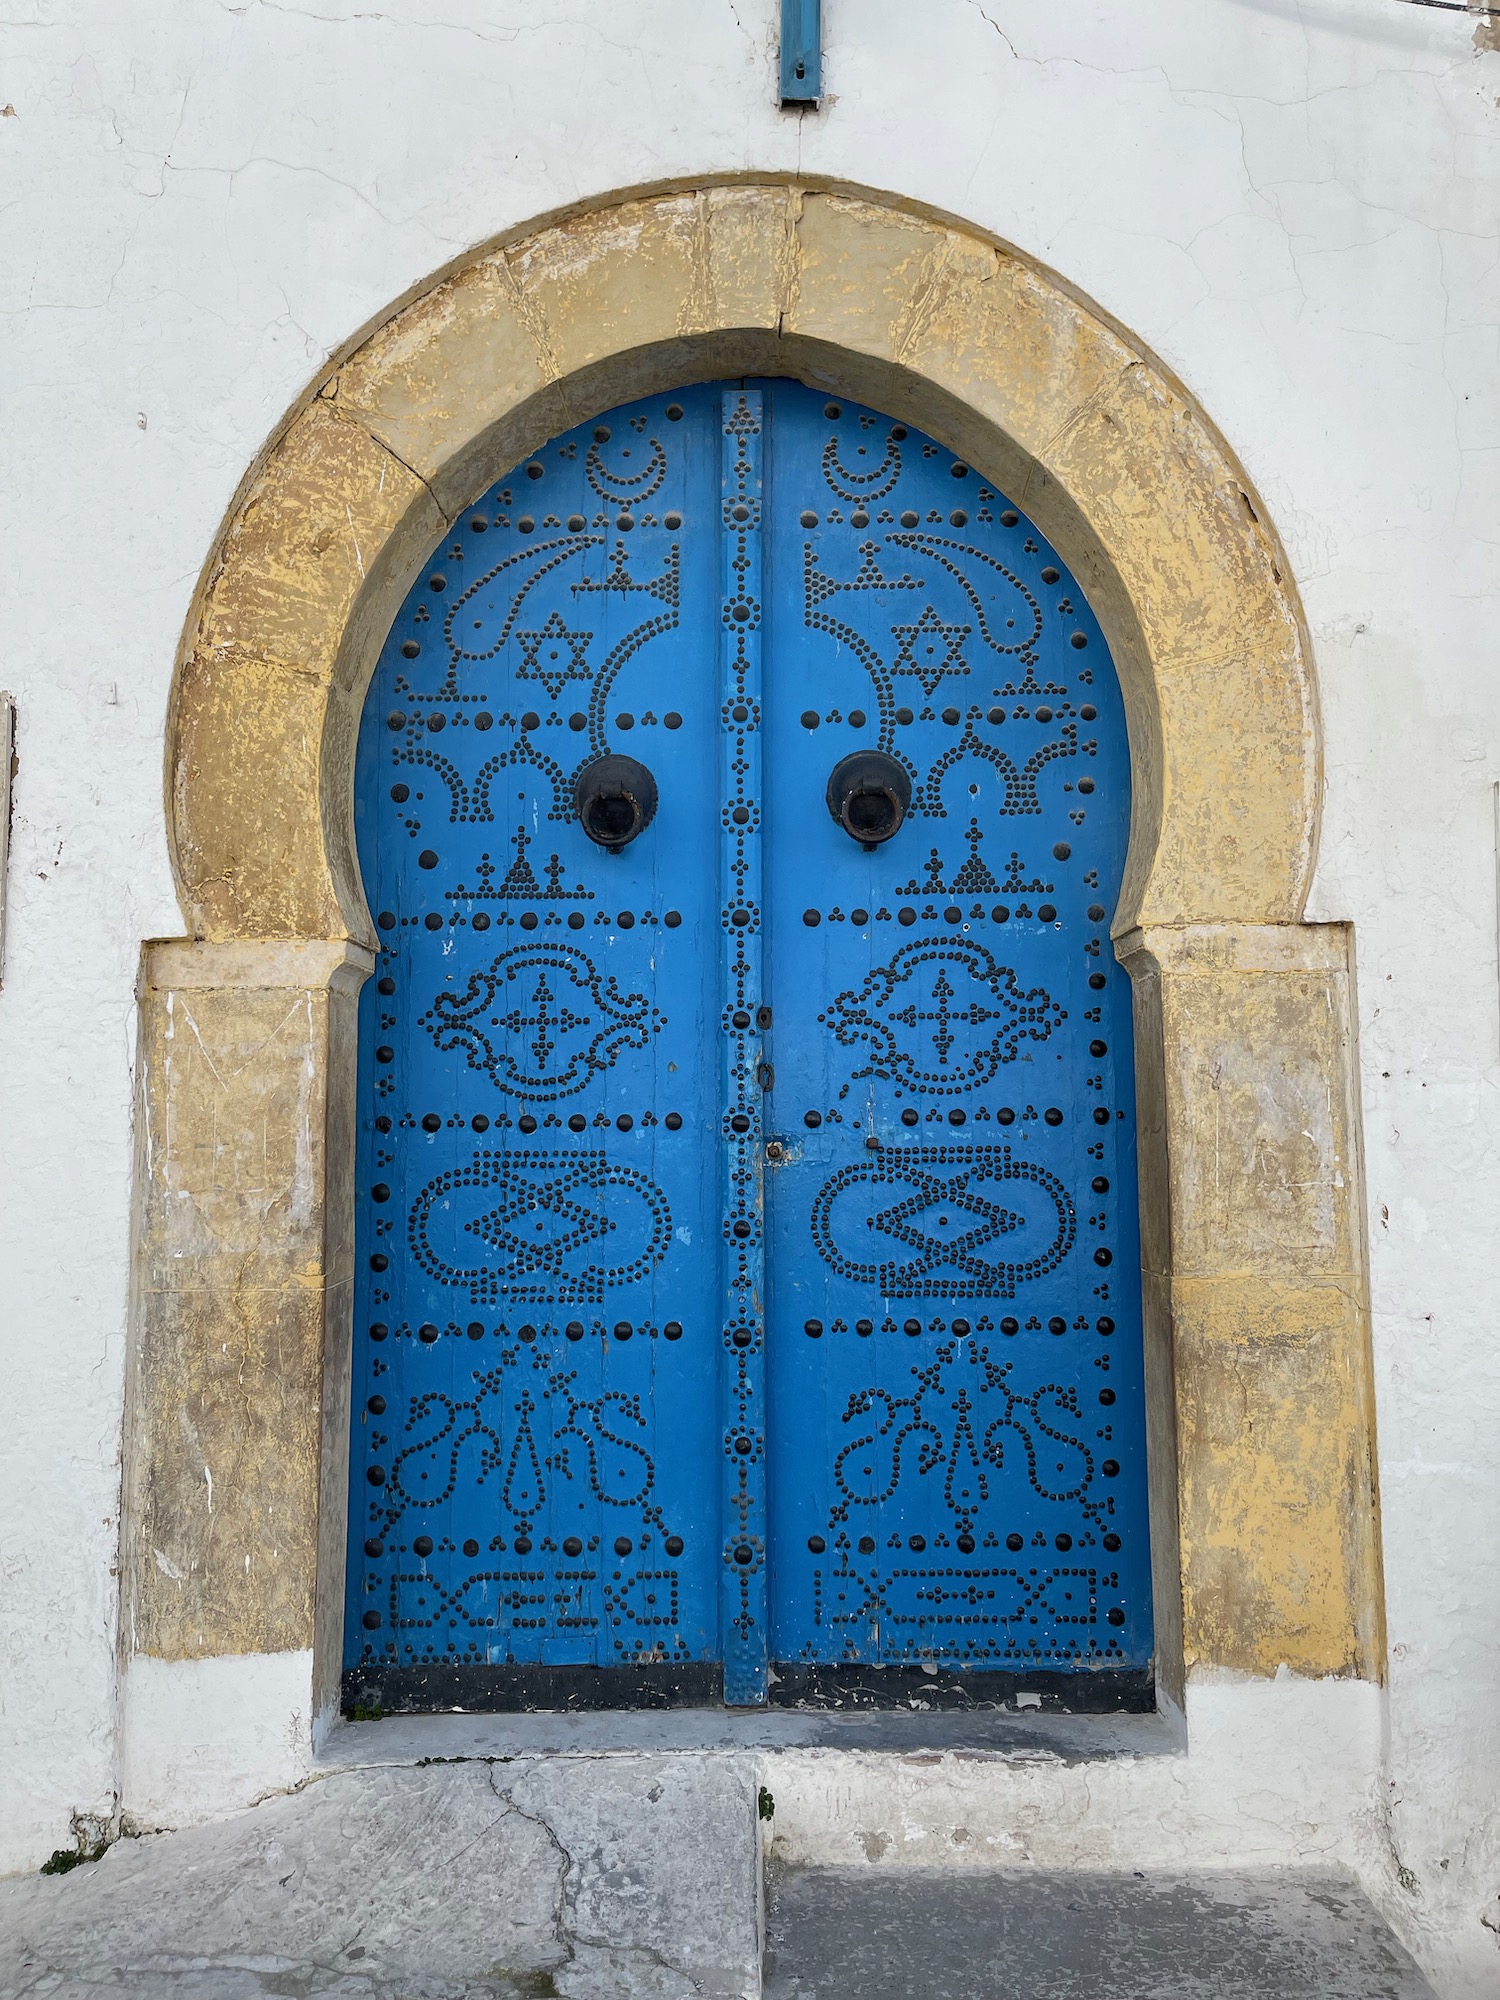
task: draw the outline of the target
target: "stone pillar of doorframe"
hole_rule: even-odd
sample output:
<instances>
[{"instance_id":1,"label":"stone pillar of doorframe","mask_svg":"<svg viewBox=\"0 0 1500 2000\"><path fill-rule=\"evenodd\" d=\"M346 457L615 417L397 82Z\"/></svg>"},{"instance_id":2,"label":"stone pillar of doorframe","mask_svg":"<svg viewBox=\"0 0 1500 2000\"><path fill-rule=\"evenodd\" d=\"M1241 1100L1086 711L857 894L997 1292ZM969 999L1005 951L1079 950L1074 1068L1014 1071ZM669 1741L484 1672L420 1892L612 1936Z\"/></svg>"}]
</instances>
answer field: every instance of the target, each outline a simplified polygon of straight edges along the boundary
<instances>
[{"instance_id":1,"label":"stone pillar of doorframe","mask_svg":"<svg viewBox=\"0 0 1500 2000\"><path fill-rule=\"evenodd\" d=\"M337 1711L347 1478L356 1000L372 955L346 942L169 943L147 946L141 977L134 1298L125 1446L120 1797L126 1825L140 1829L212 1817L297 1782L307 1770L318 1726Z\"/></svg>"},{"instance_id":2,"label":"stone pillar of doorframe","mask_svg":"<svg viewBox=\"0 0 1500 2000\"><path fill-rule=\"evenodd\" d=\"M1164 1688L1203 1672L1383 1679L1384 1647L1354 1049L1352 938L1345 925L1154 925L1119 937L1116 952L1134 980L1143 1176L1143 1263L1155 1427L1158 1517L1170 1508L1178 1533L1157 1533L1156 1585Z\"/></svg>"}]
</instances>

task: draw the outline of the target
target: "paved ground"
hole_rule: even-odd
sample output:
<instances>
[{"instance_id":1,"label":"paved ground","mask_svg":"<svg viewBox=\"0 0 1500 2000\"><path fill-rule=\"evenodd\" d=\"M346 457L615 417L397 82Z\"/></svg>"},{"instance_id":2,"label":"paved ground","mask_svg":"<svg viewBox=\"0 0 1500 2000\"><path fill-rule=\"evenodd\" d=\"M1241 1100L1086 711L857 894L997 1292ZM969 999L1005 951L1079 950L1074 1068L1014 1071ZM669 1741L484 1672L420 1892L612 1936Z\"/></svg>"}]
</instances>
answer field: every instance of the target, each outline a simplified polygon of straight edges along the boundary
<instances>
[{"instance_id":1,"label":"paved ground","mask_svg":"<svg viewBox=\"0 0 1500 2000\"><path fill-rule=\"evenodd\" d=\"M757 1992L755 1797L746 1760L674 1755L370 1769L327 1778L222 1825L119 1843L100 1860L64 1875L0 1882L0 1998L21 2000L260 2000L260 1996L361 1996L361 2000L550 2000L720 2000Z\"/></svg>"},{"instance_id":2,"label":"paved ground","mask_svg":"<svg viewBox=\"0 0 1500 2000\"><path fill-rule=\"evenodd\" d=\"M1366 1900L1347 1881L1303 1876L1204 1873L1179 1877L1028 1871L897 1870L880 1868L773 1871L767 1885L765 2000L1431 2000L1431 1990Z\"/></svg>"},{"instance_id":3,"label":"paved ground","mask_svg":"<svg viewBox=\"0 0 1500 2000\"><path fill-rule=\"evenodd\" d=\"M481 2000L737 2000L760 1993L755 1764L745 1755L679 1752L447 1761L343 1771L221 1825L120 1842L101 1859L64 1875L0 1882L0 2000L322 2000ZM1341 1880L1210 1874L1182 1878L878 1868L772 1871L767 1884L765 2000L1431 2000L1430 1991L1359 1893Z\"/></svg>"}]
</instances>

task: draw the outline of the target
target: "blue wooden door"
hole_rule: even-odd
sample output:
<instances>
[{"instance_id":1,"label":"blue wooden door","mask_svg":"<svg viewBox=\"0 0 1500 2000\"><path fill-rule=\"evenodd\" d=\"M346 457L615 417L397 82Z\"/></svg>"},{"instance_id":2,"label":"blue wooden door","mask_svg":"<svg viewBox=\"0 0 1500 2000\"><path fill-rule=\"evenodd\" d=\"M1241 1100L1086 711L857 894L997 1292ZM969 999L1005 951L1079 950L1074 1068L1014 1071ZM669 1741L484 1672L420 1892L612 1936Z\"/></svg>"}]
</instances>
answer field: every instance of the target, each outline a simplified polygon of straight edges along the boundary
<instances>
[{"instance_id":1,"label":"blue wooden door","mask_svg":"<svg viewBox=\"0 0 1500 2000\"><path fill-rule=\"evenodd\" d=\"M773 1654L785 1696L844 1702L917 1694L930 1701L1086 1673L1095 1693L1123 1694L1149 1653L1130 995L1105 929L1124 865L1129 769L1121 696L1098 625L1053 551L1007 500L936 443L865 410L795 390L775 392L767 658L766 806L772 1085L765 1110L775 1161L768 1171ZM866 745L890 757L911 789L907 816L891 839L861 844L819 804L831 770Z\"/></svg>"},{"instance_id":2,"label":"blue wooden door","mask_svg":"<svg viewBox=\"0 0 1500 2000\"><path fill-rule=\"evenodd\" d=\"M1119 689L1097 623L1053 551L1009 502L930 438L790 382L702 386L612 412L552 443L477 501L432 556L385 645L363 716L355 830L381 952L362 1000L347 1706L379 1707L996 1700L1029 1686L1076 1707L1146 1700L1151 1652L1129 992L1107 943L1128 825L1128 755Z\"/></svg>"}]
</instances>

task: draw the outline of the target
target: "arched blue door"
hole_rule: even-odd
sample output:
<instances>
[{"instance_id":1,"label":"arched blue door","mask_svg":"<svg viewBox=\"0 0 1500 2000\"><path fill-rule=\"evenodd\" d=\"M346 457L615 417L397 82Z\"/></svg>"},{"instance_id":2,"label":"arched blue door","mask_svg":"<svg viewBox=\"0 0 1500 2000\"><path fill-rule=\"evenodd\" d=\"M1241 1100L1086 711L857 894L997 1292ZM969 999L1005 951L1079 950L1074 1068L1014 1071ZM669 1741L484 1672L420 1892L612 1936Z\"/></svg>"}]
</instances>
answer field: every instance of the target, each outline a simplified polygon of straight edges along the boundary
<instances>
[{"instance_id":1,"label":"arched blue door","mask_svg":"<svg viewBox=\"0 0 1500 2000\"><path fill-rule=\"evenodd\" d=\"M1001 1701L1023 1687L1073 1707L1147 1703L1151 1649L1130 994L1107 941L1128 831L1129 763L1121 696L1102 636L1076 583L1020 511L931 438L793 382L701 386L620 409L550 444L467 511L410 594L384 648L363 716L356 786L358 848L382 949L362 1002L346 1704L352 1708Z\"/></svg>"}]
</instances>

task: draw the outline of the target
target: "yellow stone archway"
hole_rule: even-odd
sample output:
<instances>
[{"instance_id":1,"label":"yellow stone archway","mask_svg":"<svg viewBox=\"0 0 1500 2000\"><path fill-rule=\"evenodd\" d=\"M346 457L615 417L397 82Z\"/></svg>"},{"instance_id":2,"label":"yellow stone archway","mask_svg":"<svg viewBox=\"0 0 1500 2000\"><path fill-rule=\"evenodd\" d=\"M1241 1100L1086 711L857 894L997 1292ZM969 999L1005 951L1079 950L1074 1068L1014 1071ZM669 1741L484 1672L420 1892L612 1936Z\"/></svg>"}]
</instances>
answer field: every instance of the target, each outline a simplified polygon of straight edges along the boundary
<instances>
[{"instance_id":1,"label":"yellow stone archway","mask_svg":"<svg viewBox=\"0 0 1500 2000\"><path fill-rule=\"evenodd\" d=\"M1274 534L1222 438L1151 355L1045 269L972 229L868 193L768 181L675 189L612 202L515 234L434 283L325 374L244 484L206 570L179 664L169 729L169 816L187 937L147 948L142 981L142 1147L126 1506L126 1663L280 1654L310 1662L305 1724L337 1702L346 1514L355 1004L374 941L353 855L351 766L362 697L388 623L432 546L485 485L551 436L618 402L699 379L783 373L861 400L939 436L1036 518L1090 594L1125 684L1134 773L1133 840L1113 936L1136 998L1159 1680L1169 1694L1199 1668L1380 1678L1383 1652L1348 930L1300 921L1315 848L1320 780L1316 704L1297 595Z\"/></svg>"}]
</instances>

